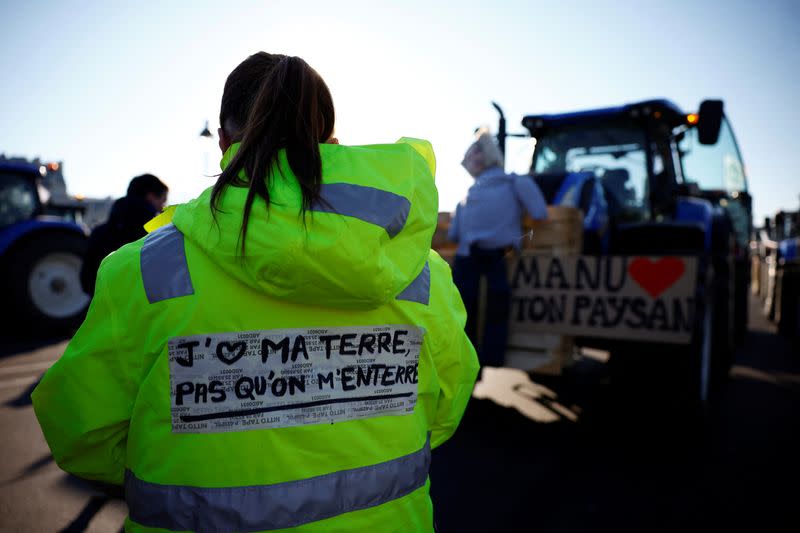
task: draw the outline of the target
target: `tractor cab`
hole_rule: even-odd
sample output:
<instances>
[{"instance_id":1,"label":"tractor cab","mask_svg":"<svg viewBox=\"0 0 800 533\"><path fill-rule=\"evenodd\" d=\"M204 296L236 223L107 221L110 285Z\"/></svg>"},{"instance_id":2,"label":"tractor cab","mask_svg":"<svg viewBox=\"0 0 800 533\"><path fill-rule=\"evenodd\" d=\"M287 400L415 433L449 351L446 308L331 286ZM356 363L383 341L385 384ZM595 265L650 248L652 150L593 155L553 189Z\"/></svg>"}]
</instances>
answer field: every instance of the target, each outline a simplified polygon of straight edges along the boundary
<instances>
[{"instance_id":1,"label":"tractor cab","mask_svg":"<svg viewBox=\"0 0 800 533\"><path fill-rule=\"evenodd\" d=\"M47 185L59 168L59 164L54 162L42 165L34 163L0 160L0 228L31 220L60 221L81 225L86 207L82 201L52 190Z\"/></svg>"},{"instance_id":2,"label":"tractor cab","mask_svg":"<svg viewBox=\"0 0 800 533\"><path fill-rule=\"evenodd\" d=\"M738 249L746 250L750 233L751 209L744 169L736 142L720 101L704 101L698 114L683 112L668 100L653 100L623 106L571 113L526 116L521 123L537 141L530 170L549 203L581 207L585 217L584 253L648 253L642 239L658 239L661 252L700 247L709 253L714 243L710 231L712 218L717 217L733 236Z\"/></svg>"},{"instance_id":3,"label":"tractor cab","mask_svg":"<svg viewBox=\"0 0 800 533\"><path fill-rule=\"evenodd\" d=\"M661 99L608 108L571 113L525 116L521 123L536 141L530 172L550 203L579 207L584 215L583 254L612 255L648 254L653 255L687 254L699 257L701 269L711 274L720 286L718 305L731 311L724 329L735 332L738 341L746 330L749 269L749 242L752 225L752 204L742 159L731 127L720 100L703 100L697 113L686 113L670 101Z\"/></svg>"}]
</instances>

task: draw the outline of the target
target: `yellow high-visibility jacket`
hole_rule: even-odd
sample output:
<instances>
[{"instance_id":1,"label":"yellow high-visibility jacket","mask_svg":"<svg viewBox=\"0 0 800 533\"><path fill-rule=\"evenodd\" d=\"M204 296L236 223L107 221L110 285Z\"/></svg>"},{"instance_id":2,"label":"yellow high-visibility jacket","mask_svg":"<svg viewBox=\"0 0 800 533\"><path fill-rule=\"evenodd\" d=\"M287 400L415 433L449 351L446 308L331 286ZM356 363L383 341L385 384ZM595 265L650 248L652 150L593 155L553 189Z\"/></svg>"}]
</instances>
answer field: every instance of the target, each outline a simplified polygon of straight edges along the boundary
<instances>
[{"instance_id":1,"label":"yellow high-visibility jacket","mask_svg":"<svg viewBox=\"0 0 800 533\"><path fill-rule=\"evenodd\" d=\"M320 145L324 175L320 198L302 218L300 189L282 152L269 186L271 205L255 200L242 257L239 238L247 188L230 186L223 193L220 212L212 218L209 190L170 213L171 220L142 239L121 248L103 261L88 316L58 362L48 371L32 395L35 411L58 466L80 477L124 485L130 513L125 530L210 531L432 531L428 473L431 450L453 435L468 401L479 368L475 352L464 332L465 312L447 265L430 247L438 212L433 153L428 142L403 138L396 144L362 146ZM239 146L234 144L221 160L224 169Z\"/></svg>"}]
</instances>

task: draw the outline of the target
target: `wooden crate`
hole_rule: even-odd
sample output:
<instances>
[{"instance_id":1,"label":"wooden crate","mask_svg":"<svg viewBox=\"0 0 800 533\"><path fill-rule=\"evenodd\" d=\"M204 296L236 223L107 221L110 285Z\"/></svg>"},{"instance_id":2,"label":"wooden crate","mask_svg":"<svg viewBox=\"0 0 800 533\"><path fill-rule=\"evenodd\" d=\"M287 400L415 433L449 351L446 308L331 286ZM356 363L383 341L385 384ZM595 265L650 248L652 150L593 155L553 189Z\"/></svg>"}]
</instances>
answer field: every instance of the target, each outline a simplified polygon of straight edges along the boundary
<instances>
[{"instance_id":1,"label":"wooden crate","mask_svg":"<svg viewBox=\"0 0 800 533\"><path fill-rule=\"evenodd\" d=\"M544 220L535 220L526 214L522 219L521 244L521 249L548 250L559 253L580 253L582 245L583 229L583 215L581 210L572 207L554 206L547 206L548 218ZM431 247L439 253L453 251L457 248L457 244L448 240L447 236L451 222L451 214L447 212L439 212L437 226L432 241Z\"/></svg>"},{"instance_id":2,"label":"wooden crate","mask_svg":"<svg viewBox=\"0 0 800 533\"><path fill-rule=\"evenodd\" d=\"M581 253L583 233L583 212L577 208L558 206L547 206L548 218L544 220L534 220L528 216L524 217L522 223L523 230L528 234L522 241L522 254L535 252L556 255L576 255ZM506 365L530 372L549 375L556 375L574 362L574 340L572 336L514 331L512 327L509 332L509 343L506 354Z\"/></svg>"},{"instance_id":3,"label":"wooden crate","mask_svg":"<svg viewBox=\"0 0 800 533\"><path fill-rule=\"evenodd\" d=\"M547 206L548 218L544 220L535 220L526 215L522 222L522 228L525 235L522 241L522 249L548 250L560 255L565 254L579 254L582 248L583 226L583 214L581 210L573 207L553 206Z\"/></svg>"},{"instance_id":4,"label":"wooden crate","mask_svg":"<svg viewBox=\"0 0 800 533\"><path fill-rule=\"evenodd\" d=\"M457 244L448 240L447 235L450 227L451 219L451 214L448 212L440 212L438 215L437 227L433 236L431 247L439 253L452 267L456 249L457 249Z\"/></svg>"}]
</instances>

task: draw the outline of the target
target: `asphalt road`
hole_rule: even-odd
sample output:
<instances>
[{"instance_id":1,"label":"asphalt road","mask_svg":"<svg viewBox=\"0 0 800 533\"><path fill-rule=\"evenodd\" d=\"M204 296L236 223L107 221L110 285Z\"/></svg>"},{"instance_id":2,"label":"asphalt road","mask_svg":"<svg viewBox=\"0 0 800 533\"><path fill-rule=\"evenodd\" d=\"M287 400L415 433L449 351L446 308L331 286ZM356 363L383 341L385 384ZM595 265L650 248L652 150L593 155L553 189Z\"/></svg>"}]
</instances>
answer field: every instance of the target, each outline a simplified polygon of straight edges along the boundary
<instances>
[{"instance_id":1,"label":"asphalt road","mask_svg":"<svg viewBox=\"0 0 800 533\"><path fill-rule=\"evenodd\" d=\"M67 341L57 339L4 342L0 348L0 531L17 532L118 532L121 528L128 509L122 500L111 498L80 480L66 474L55 465L40 430L30 403L30 393L41 375L63 352Z\"/></svg>"},{"instance_id":2,"label":"asphalt road","mask_svg":"<svg viewBox=\"0 0 800 533\"><path fill-rule=\"evenodd\" d=\"M623 532L682 531L800 531L797 509L800 477L800 354L798 343L776 335L775 330L752 305L749 332L738 353L728 381L714 409L702 417L673 412L650 391L645 380L639 389L619 388L609 378L608 365L585 357L568 379L530 381L527 374L504 368L487 377L498 385L487 399L473 399L454 438L433 453L432 490L439 532L527 531L546 532L605 531Z\"/></svg>"},{"instance_id":3,"label":"asphalt road","mask_svg":"<svg viewBox=\"0 0 800 533\"><path fill-rule=\"evenodd\" d=\"M583 357L568 379L534 378L514 369L488 369L454 438L434 452L431 482L439 532L560 531L667 531L704 529L708 531L800 531L796 508L800 470L800 417L800 346L774 334L774 329L754 311L749 331L718 406L703 419L670 412L655 403L645 384L642 390L620 389L609 379L607 364L593 357ZM119 532L127 511L124 502L60 471L50 456L30 405L29 393L41 374L62 354L66 340L3 341L0 345L0 531L64 531Z\"/></svg>"}]
</instances>

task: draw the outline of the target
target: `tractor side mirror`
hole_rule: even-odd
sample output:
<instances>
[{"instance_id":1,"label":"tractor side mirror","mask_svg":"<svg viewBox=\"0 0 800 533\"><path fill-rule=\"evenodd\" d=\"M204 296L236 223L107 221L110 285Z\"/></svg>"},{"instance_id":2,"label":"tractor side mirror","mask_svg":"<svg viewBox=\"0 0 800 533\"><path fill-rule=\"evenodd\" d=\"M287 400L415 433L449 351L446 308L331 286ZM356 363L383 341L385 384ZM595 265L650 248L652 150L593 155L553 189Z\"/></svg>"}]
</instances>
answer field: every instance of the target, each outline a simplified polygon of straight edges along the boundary
<instances>
[{"instance_id":1,"label":"tractor side mirror","mask_svg":"<svg viewBox=\"0 0 800 533\"><path fill-rule=\"evenodd\" d=\"M723 115L723 102L720 100L704 100L700 105L697 129L698 127L698 140L701 145L713 145L717 143L721 127Z\"/></svg>"}]
</instances>

